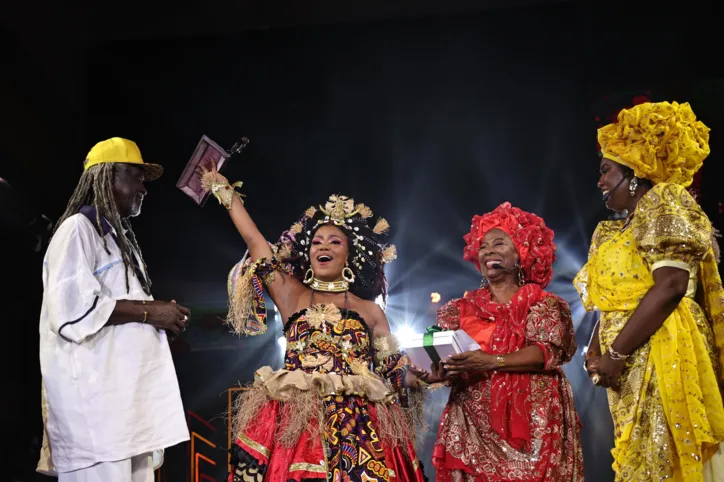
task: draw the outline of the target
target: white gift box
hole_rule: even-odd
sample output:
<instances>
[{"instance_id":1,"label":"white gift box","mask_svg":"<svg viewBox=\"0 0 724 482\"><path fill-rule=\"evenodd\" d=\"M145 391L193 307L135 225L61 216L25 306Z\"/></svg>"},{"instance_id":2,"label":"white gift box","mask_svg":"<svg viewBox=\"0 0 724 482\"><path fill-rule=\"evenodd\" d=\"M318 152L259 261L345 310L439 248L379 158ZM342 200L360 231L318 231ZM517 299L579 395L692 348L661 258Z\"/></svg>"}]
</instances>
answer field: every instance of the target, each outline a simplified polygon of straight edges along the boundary
<instances>
[{"instance_id":1,"label":"white gift box","mask_svg":"<svg viewBox=\"0 0 724 482\"><path fill-rule=\"evenodd\" d=\"M432 346L424 346L424 334L417 334L411 335L400 341L401 346L406 352L410 359L411 363L424 370L429 370L433 362L433 358L440 360L445 360L451 355L480 349L480 347L464 330L458 330L454 331L440 331L432 334Z\"/></svg>"}]
</instances>

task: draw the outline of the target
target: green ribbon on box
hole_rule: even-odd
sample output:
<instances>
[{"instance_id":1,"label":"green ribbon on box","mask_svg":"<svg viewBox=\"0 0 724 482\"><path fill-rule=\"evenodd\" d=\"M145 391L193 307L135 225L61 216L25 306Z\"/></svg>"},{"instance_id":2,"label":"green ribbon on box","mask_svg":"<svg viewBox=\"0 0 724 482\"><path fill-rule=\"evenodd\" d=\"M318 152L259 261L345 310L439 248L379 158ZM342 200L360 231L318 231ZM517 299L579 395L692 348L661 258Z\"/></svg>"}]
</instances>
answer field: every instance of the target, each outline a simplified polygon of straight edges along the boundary
<instances>
[{"instance_id":1,"label":"green ribbon on box","mask_svg":"<svg viewBox=\"0 0 724 482\"><path fill-rule=\"evenodd\" d=\"M437 367L441 360L439 355L434 347L433 340L433 334L443 331L441 327L437 326L431 326L426 329L426 332L423 336L423 347L433 363ZM426 369L429 367L422 367Z\"/></svg>"}]
</instances>

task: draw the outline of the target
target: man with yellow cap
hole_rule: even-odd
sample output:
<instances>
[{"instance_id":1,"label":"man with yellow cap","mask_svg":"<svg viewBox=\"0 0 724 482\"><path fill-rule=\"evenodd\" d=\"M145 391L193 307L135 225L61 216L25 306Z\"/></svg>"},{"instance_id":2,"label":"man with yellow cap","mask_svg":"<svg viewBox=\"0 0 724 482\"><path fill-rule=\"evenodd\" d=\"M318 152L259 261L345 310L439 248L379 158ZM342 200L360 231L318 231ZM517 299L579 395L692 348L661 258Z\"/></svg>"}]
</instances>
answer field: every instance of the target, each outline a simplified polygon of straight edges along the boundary
<instances>
[{"instance_id":1,"label":"man with yellow cap","mask_svg":"<svg viewBox=\"0 0 724 482\"><path fill-rule=\"evenodd\" d=\"M80 181L59 221L45 256L43 275L44 291L40 322L40 356L43 385L42 391L45 438L38 471L58 475L60 482L100 481L119 482L152 482L164 449L190 439L167 337L167 331L177 334L185 329L190 312L184 307L172 302L153 300L149 276L129 219L139 215L146 192L143 182L157 179L163 173L161 166L144 163L136 143L122 138L111 138L95 145L88 154Z\"/></svg>"}]
</instances>

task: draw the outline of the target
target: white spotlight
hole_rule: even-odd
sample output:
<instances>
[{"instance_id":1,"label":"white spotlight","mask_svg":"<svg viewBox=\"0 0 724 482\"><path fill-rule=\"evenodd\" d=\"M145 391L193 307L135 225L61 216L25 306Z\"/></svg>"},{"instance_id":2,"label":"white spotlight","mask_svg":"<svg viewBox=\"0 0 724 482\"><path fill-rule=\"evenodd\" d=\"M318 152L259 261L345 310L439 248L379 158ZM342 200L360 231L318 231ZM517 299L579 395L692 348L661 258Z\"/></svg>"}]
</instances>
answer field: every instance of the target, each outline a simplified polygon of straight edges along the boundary
<instances>
[{"instance_id":1,"label":"white spotlight","mask_svg":"<svg viewBox=\"0 0 724 482\"><path fill-rule=\"evenodd\" d=\"M380 295L376 297L375 302L382 310L385 310L386 308L382 295Z\"/></svg>"},{"instance_id":2,"label":"white spotlight","mask_svg":"<svg viewBox=\"0 0 724 482\"><path fill-rule=\"evenodd\" d=\"M411 337L415 335L415 331L412 327L405 323L396 328L394 332L395 335L398 340L403 348L406 348L409 341Z\"/></svg>"},{"instance_id":3,"label":"white spotlight","mask_svg":"<svg viewBox=\"0 0 724 482\"><path fill-rule=\"evenodd\" d=\"M286 351L286 344L287 344L285 336L282 336L277 339L277 342L280 347L282 351Z\"/></svg>"}]
</instances>

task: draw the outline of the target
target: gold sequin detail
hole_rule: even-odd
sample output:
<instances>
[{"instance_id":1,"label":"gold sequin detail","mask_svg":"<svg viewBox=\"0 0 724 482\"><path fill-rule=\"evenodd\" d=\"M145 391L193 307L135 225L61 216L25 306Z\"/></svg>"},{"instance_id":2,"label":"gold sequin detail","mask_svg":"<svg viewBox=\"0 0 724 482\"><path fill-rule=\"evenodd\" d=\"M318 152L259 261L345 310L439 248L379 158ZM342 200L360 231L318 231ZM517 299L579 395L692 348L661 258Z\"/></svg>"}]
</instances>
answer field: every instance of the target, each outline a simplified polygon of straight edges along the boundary
<instances>
[{"instance_id":1,"label":"gold sequin detail","mask_svg":"<svg viewBox=\"0 0 724 482\"><path fill-rule=\"evenodd\" d=\"M698 289L688 291L693 296L696 292L704 309L691 297L685 298L654 335L630 357L622 375L620 392L608 391L615 433L614 464L617 482L668 480L703 481L703 466L724 439L724 407L717 383L720 366L716 354L724 343L724 295L711 244L711 225L699 206L682 186L662 183L652 188L638 204L629 229L620 231L620 222L602 222L594 234L587 264L573 282L586 309L601 311L599 335L602 350L608 349L626 324L642 298L654 284L652 267L680 263L690 267L692 272L698 273Z\"/></svg>"}]
</instances>

